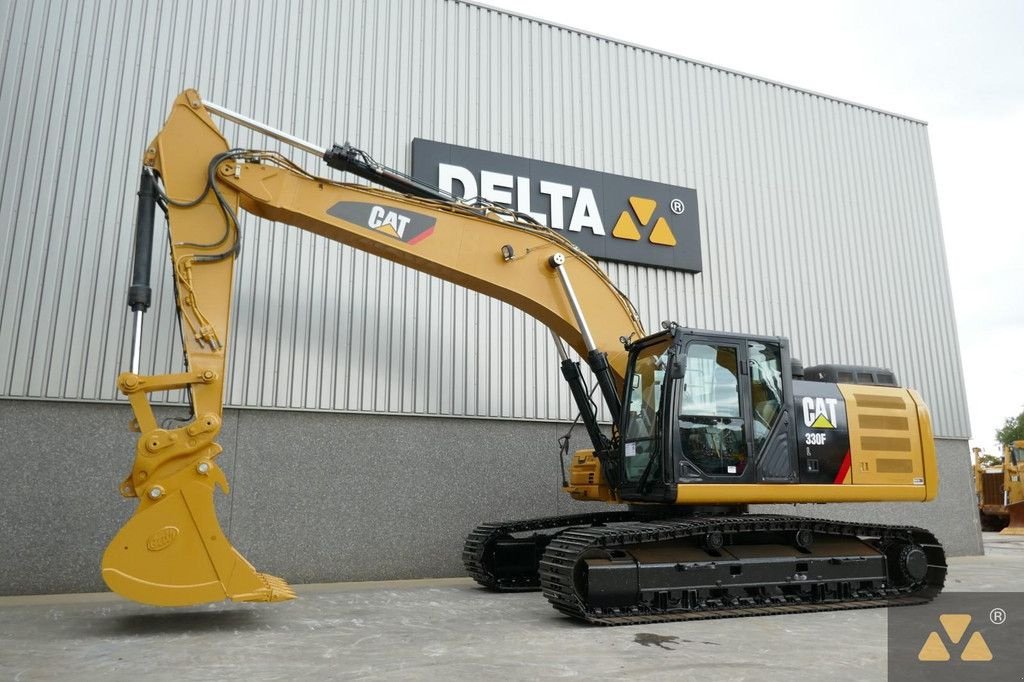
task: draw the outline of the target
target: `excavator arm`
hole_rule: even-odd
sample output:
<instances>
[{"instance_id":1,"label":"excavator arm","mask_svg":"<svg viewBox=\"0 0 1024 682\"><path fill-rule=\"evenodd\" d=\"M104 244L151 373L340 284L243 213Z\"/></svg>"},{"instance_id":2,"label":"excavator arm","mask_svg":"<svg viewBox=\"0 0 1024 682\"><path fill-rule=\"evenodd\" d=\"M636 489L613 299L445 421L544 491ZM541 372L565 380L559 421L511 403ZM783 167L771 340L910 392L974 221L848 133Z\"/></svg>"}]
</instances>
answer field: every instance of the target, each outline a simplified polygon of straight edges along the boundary
<instances>
[{"instance_id":1,"label":"excavator arm","mask_svg":"<svg viewBox=\"0 0 1024 682\"><path fill-rule=\"evenodd\" d=\"M122 495L140 499L135 513L110 543L103 558L103 576L110 589L136 601L168 606L224 600L273 601L294 597L284 580L257 572L228 541L217 520L212 496L216 486L228 493L227 479L215 460L222 449L216 442L221 426L234 262L242 244L237 209L278 222L286 223L501 300L530 314L551 329L563 360L562 370L582 411L588 402L560 339L577 351L593 370L612 414L617 415L627 360L621 339L643 337L643 328L630 302L617 290L597 264L556 231L518 219L510 210L455 201L365 162L348 145L324 150L264 127L270 135L322 155L330 166L353 171L399 192L341 183L315 176L274 152L232 149L209 115L212 110L243 124L251 121L206 103L191 89L177 96L166 124L146 150L136 240L136 262L128 301L136 317L131 371L119 375L119 389L129 397L140 433L132 470L121 486ZM149 305L148 275L154 201L167 212L177 307L182 323L186 372L144 377L137 372L142 314ZM160 428L149 401L149 393L187 388L192 402L192 420L176 429ZM601 438L592 412L586 425L596 448Z\"/></svg>"}]
</instances>

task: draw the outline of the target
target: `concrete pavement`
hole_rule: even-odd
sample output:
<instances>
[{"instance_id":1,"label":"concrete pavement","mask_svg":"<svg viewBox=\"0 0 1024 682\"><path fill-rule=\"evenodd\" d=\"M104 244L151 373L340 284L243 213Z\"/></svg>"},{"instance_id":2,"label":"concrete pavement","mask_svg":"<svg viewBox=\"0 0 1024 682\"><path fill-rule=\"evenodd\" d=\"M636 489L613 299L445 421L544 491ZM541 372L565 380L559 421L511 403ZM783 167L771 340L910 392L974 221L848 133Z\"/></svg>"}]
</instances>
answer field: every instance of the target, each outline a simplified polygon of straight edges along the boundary
<instances>
[{"instance_id":1,"label":"concrete pavement","mask_svg":"<svg viewBox=\"0 0 1024 682\"><path fill-rule=\"evenodd\" d=\"M874 680L886 677L886 611L868 610L604 628L580 625L556 613L539 593L496 595L479 589L468 579L297 586L298 600L276 604L220 604L203 607L165 610L144 607L107 594L0 598L0 680L240 680L322 679L387 680L551 679L555 678L630 679L789 680L793 679ZM987 556L951 558L947 591L1019 591L1024 568L1024 538L985 534Z\"/></svg>"}]
</instances>

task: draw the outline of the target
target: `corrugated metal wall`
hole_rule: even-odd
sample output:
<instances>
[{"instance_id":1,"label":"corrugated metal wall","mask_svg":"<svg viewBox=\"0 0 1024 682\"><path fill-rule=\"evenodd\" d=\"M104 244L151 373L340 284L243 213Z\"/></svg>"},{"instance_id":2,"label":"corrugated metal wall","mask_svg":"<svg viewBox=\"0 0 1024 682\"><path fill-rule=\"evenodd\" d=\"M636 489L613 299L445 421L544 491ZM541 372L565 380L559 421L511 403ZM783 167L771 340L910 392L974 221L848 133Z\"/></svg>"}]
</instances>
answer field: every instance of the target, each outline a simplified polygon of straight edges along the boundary
<instances>
[{"instance_id":1,"label":"corrugated metal wall","mask_svg":"<svg viewBox=\"0 0 1024 682\"><path fill-rule=\"evenodd\" d=\"M13 398L115 400L115 375L127 365L126 296L139 159L177 92L193 85L208 99L320 144L349 139L388 165L408 169L410 142L416 136L697 188L701 207L704 273L696 275L609 263L607 272L636 303L649 329L668 317L696 327L788 335L805 363L836 361L891 366L904 383L920 388L933 409L939 436L968 436L965 396L926 128L920 123L733 73L464 3L446 0L363 2L127 2L6 0L0 6L4 36L0 89L0 283L0 395ZM237 279L228 404L242 406L544 419L572 417L549 338L532 320L502 304L288 227L248 217ZM167 371L180 365L163 243L155 312L147 316L144 372ZM225 135L237 144L277 147L225 123ZM288 151L298 161L324 172L314 159Z\"/></svg>"}]
</instances>

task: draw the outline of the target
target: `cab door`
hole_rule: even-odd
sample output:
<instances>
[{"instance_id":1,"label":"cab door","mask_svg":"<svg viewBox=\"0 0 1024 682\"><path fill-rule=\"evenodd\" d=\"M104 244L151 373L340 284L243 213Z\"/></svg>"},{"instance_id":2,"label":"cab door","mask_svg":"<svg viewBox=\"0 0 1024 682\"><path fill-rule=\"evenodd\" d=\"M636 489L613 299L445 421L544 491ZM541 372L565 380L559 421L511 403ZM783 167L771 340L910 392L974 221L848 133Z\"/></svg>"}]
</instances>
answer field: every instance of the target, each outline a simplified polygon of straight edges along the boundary
<instances>
[{"instance_id":1,"label":"cab door","mask_svg":"<svg viewBox=\"0 0 1024 682\"><path fill-rule=\"evenodd\" d=\"M792 445L791 395L792 391L788 347L783 339L695 336L686 341L682 379L674 384L673 406L677 421L672 446L678 483L793 482L797 478L796 452Z\"/></svg>"},{"instance_id":2,"label":"cab door","mask_svg":"<svg viewBox=\"0 0 1024 682\"><path fill-rule=\"evenodd\" d=\"M756 482L756 468L753 457L750 388L746 344L738 340L696 337L685 344L682 380L675 382L673 394L674 438L673 448L679 482Z\"/></svg>"},{"instance_id":3,"label":"cab door","mask_svg":"<svg viewBox=\"0 0 1024 682\"><path fill-rule=\"evenodd\" d=\"M677 350L671 343L671 339L663 337L639 345L632 350L623 405L622 420L619 428L622 447L619 463L619 495L622 500L649 501L674 501L675 489L671 468L670 450L666 449L666 397L670 395L672 382L669 371Z\"/></svg>"}]
</instances>

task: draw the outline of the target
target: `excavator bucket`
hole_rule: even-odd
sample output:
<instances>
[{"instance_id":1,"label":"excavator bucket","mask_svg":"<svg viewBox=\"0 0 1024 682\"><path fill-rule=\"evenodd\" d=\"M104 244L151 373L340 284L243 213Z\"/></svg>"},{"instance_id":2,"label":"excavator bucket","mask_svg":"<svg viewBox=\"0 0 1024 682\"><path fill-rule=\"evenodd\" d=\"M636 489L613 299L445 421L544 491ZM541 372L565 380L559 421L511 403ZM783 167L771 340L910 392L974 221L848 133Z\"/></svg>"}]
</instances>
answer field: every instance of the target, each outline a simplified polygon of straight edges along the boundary
<instances>
[{"instance_id":1,"label":"excavator bucket","mask_svg":"<svg viewBox=\"0 0 1024 682\"><path fill-rule=\"evenodd\" d=\"M143 498L136 512L116 535L106 550L102 562L102 575L107 585L120 595L139 602L160 606L184 606L230 599L236 601L280 601L294 598L294 593L283 579L257 572L231 544L223 532L216 516L213 499L214 481L191 481L155 501Z\"/></svg>"},{"instance_id":2,"label":"excavator bucket","mask_svg":"<svg viewBox=\"0 0 1024 682\"><path fill-rule=\"evenodd\" d=\"M1010 505L1007 508L1009 515L1009 523L1001 532L1001 534L1012 535L1024 535L1024 502Z\"/></svg>"}]
</instances>

